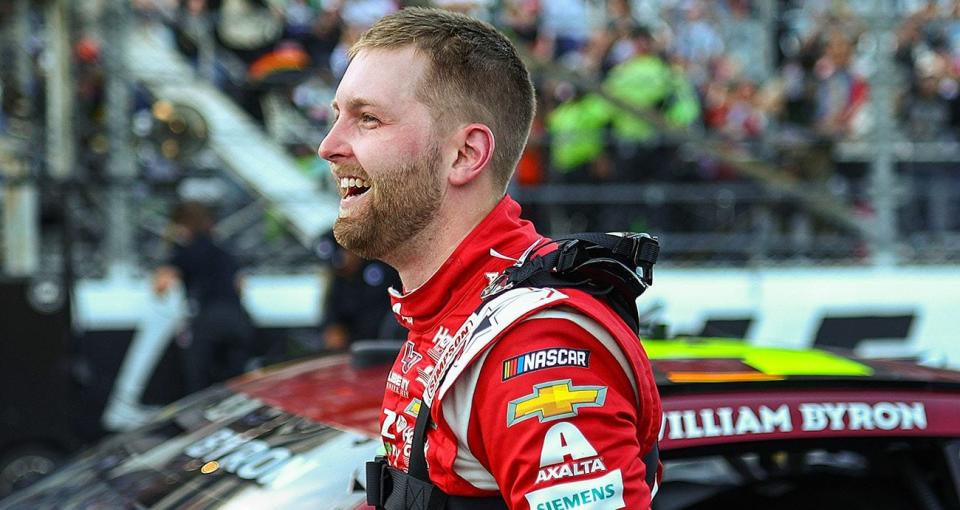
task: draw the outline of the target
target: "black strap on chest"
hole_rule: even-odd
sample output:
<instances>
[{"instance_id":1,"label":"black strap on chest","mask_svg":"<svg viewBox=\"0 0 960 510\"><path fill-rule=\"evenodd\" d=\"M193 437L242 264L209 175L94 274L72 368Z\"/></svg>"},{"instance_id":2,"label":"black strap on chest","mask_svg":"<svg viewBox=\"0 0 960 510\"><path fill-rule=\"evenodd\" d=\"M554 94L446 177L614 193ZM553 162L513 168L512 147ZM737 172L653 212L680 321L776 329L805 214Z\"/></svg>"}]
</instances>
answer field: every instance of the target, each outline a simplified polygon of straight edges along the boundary
<instances>
[{"instance_id":1,"label":"black strap on chest","mask_svg":"<svg viewBox=\"0 0 960 510\"><path fill-rule=\"evenodd\" d=\"M625 233L621 234L583 233L554 240L558 248L543 255L535 255L505 270L480 294L484 302L503 291L517 287L577 288L604 300L636 333L639 329L639 318L635 300L652 284L653 268L659 254L658 239L646 234ZM507 505L501 497L461 497L448 495L430 482L425 455L426 431L431 421L429 407L423 402L417 416L412 440L408 471L405 473L390 466L383 456L367 463L366 478L367 503L379 510L507 510ZM642 459L646 466L647 483L653 492L659 461L658 447L655 443Z\"/></svg>"}]
</instances>

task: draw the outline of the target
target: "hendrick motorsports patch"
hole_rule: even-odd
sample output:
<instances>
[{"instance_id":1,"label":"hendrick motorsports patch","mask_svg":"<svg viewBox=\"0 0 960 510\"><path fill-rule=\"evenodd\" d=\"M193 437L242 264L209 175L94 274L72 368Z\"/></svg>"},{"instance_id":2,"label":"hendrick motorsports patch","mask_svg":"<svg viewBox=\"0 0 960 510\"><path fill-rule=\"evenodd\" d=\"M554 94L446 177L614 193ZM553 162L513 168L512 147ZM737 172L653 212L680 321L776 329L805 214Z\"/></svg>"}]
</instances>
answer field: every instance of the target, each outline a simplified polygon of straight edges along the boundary
<instances>
[{"instance_id":1,"label":"hendrick motorsports patch","mask_svg":"<svg viewBox=\"0 0 960 510\"><path fill-rule=\"evenodd\" d=\"M536 417L541 423L571 417L578 415L579 409L585 407L603 407L607 390L606 386L573 386L571 379L564 379L537 384L533 386L533 393L509 402L506 416L508 427L525 420Z\"/></svg>"},{"instance_id":2,"label":"hendrick motorsports patch","mask_svg":"<svg viewBox=\"0 0 960 510\"><path fill-rule=\"evenodd\" d=\"M576 367L587 368L589 364L589 350L562 348L548 348L522 354L503 361L502 380L505 381L525 373L548 368L563 367Z\"/></svg>"}]
</instances>

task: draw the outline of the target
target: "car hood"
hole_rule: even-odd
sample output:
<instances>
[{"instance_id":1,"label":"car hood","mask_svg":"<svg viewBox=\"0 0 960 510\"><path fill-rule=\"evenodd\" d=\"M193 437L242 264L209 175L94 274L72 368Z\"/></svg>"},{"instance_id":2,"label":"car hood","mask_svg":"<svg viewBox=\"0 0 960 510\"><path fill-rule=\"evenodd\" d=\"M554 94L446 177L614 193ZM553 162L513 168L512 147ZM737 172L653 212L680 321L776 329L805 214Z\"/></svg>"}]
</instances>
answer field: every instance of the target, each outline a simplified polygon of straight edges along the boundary
<instances>
[{"instance_id":1,"label":"car hood","mask_svg":"<svg viewBox=\"0 0 960 510\"><path fill-rule=\"evenodd\" d=\"M0 508L179 508L184 507L243 508L314 508L347 509L367 508L361 483L363 463L375 455L381 443L374 438L386 369L353 370L346 356L335 356L257 372L201 392L164 408L151 423L135 431L118 434L84 453L52 475L0 503Z\"/></svg>"}]
</instances>

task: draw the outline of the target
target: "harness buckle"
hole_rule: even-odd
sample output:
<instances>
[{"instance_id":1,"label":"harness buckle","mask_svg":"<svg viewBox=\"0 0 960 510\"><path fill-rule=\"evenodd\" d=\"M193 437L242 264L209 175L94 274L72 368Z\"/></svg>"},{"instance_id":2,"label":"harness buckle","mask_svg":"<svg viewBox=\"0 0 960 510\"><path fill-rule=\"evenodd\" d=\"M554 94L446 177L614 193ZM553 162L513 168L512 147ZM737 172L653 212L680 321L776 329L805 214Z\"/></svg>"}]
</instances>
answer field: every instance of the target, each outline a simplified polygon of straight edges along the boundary
<instances>
[{"instance_id":1,"label":"harness buckle","mask_svg":"<svg viewBox=\"0 0 960 510\"><path fill-rule=\"evenodd\" d=\"M513 287L515 283L508 281L509 277L508 271L504 271L496 276L489 284L487 287L482 290L480 296L482 300L486 300L488 298Z\"/></svg>"},{"instance_id":2,"label":"harness buckle","mask_svg":"<svg viewBox=\"0 0 960 510\"><path fill-rule=\"evenodd\" d=\"M381 510L384 506L387 498L392 490L392 480L388 468L388 464L384 456L377 456L375 459L366 463L366 492L367 504Z\"/></svg>"},{"instance_id":3,"label":"harness buckle","mask_svg":"<svg viewBox=\"0 0 960 510\"><path fill-rule=\"evenodd\" d=\"M572 269L577 265L580 254L580 244L578 240L570 240L562 243L557 250L557 259L554 268L550 268L557 273L563 273Z\"/></svg>"}]
</instances>

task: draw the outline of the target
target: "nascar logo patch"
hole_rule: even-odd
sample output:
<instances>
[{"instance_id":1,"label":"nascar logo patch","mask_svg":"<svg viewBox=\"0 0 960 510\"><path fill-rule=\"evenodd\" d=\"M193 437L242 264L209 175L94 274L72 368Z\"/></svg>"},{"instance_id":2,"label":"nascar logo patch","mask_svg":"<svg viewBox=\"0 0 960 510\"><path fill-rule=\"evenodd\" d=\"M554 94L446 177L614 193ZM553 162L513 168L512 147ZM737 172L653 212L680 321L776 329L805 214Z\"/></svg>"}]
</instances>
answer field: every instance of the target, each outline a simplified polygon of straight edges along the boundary
<instances>
[{"instance_id":1,"label":"nascar logo patch","mask_svg":"<svg viewBox=\"0 0 960 510\"><path fill-rule=\"evenodd\" d=\"M548 368L563 367L576 367L587 368L589 364L589 350L562 348L548 348L522 354L503 361L502 380L505 381L525 373Z\"/></svg>"}]
</instances>

